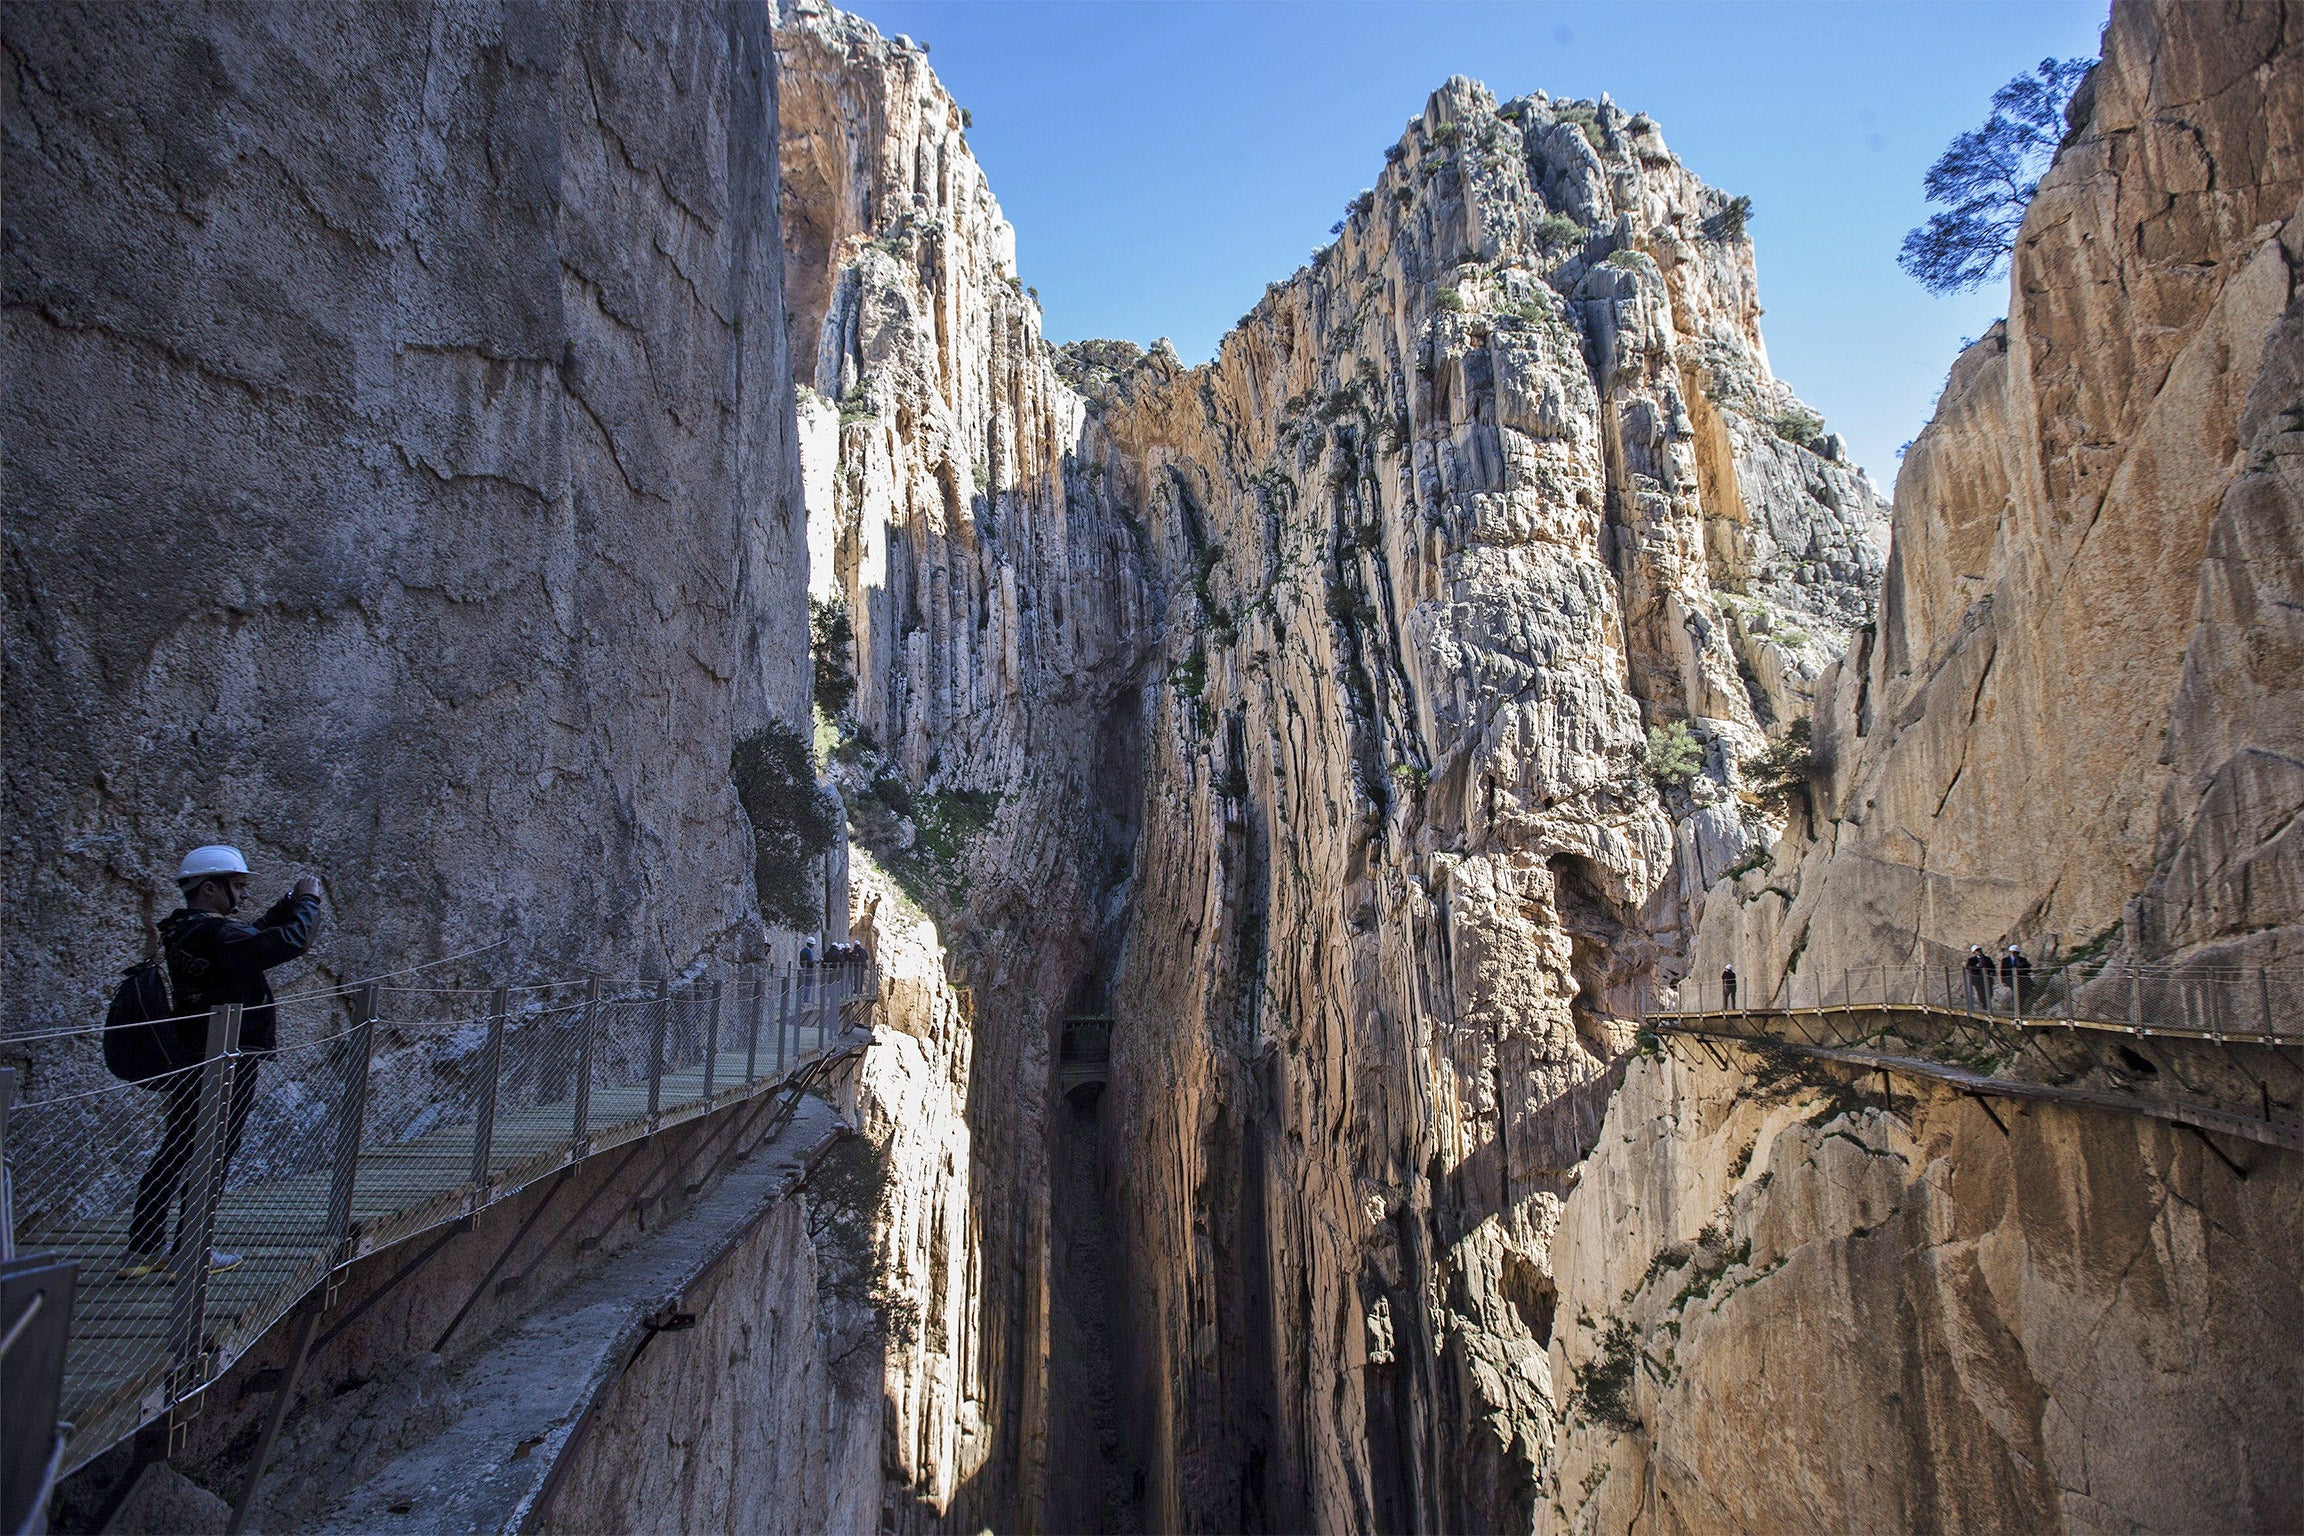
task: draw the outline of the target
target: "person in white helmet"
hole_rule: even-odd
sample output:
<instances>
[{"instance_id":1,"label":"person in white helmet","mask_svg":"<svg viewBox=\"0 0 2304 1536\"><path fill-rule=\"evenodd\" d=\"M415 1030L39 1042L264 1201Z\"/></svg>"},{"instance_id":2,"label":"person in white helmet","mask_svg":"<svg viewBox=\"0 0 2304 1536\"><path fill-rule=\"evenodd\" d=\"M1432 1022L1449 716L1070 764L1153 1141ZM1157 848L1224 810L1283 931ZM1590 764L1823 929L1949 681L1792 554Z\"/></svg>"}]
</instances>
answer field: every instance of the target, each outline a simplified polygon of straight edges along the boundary
<instances>
[{"instance_id":1,"label":"person in white helmet","mask_svg":"<svg viewBox=\"0 0 2304 1536\"><path fill-rule=\"evenodd\" d=\"M183 1016L184 1059L198 1058L205 1048L206 1011L221 1004L241 1004L240 1060L234 1073L224 1156L227 1165L239 1146L254 1097L259 1062L277 1048L276 1010L266 971L303 955L309 949L321 912L319 883L307 875L252 925L232 919L251 883L247 863L236 847L210 845L194 849L181 864L178 881L185 905L161 921L160 930L176 1007ZM200 1073L185 1069L168 1081L162 1142L140 1183L131 1221L123 1279L165 1273L169 1263L163 1247L169 1211L196 1138ZM240 1262L238 1256L211 1250L210 1268L221 1271Z\"/></svg>"}]
</instances>

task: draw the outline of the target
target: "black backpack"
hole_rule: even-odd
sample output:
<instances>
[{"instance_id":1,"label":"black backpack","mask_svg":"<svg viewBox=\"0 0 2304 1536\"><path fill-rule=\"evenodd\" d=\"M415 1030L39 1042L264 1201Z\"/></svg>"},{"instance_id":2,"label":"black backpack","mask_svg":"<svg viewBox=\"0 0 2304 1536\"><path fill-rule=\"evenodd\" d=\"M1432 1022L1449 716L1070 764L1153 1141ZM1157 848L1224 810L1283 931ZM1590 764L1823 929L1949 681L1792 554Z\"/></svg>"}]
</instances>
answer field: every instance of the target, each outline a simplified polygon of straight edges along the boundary
<instances>
[{"instance_id":1,"label":"black backpack","mask_svg":"<svg viewBox=\"0 0 2304 1536\"><path fill-rule=\"evenodd\" d=\"M119 1079L137 1085L156 1086L167 1074L198 1065L204 1052L205 1034L198 1046L187 1040L182 1020L177 1019L165 954L161 959L147 959L127 968L108 1009L103 1037L105 1066Z\"/></svg>"}]
</instances>

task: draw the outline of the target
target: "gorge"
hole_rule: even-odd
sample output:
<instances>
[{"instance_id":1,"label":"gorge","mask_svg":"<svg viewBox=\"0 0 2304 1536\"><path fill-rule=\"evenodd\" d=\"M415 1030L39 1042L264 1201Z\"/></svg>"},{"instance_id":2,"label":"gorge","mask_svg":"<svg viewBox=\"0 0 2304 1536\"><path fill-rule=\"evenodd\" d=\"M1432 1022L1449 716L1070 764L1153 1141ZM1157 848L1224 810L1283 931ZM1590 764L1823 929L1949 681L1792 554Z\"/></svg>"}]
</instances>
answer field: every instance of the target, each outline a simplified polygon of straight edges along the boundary
<instances>
[{"instance_id":1,"label":"gorge","mask_svg":"<svg viewBox=\"0 0 2304 1536\"><path fill-rule=\"evenodd\" d=\"M1262 1530L2290 1529L2303 1522L2304 1153L2184 1125L1658 1033L1732 965L1752 1007L1851 999L1853 973L1949 974L1972 944L2022 943L2061 965L2067 1017L2136 974L2262 985L2268 1019L2304 967L2304 415L2304 25L2286 5L2120 0L2013 252L2008 318L1963 353L1888 499L1769 364L1747 202L1695 178L1644 113L1448 79L1405 126L1328 246L1269 288L1201 367L1121 340L1049 344L1010 229L925 48L816 1L520 4L7 11L7 1046L34 1101L90 1090L101 1061L39 1038L101 1007L182 846L219 839L332 874L328 985L447 955L473 988L512 974L706 978L794 958L804 934L763 917L764 813L728 769L747 742L805 733L849 834L808 876L877 967L868 1022L785 1129L583 1239L546 1287L488 1287L551 1195L502 1207L298 1377L258 1528L471 1527L466 1506L393 1497L426 1478L535 1480L509 1523L561 1529ZM486 1375L736 1195L751 1203L580 1412L491 1421ZM276 1340L224 1374L173 1463L185 1509L244 1484ZM86 1450L57 1528L118 1502L144 1463ZM2296 1124L2304 1086L2292 1049L2262 1085L2263 1121ZM446 1060L407 1041L378 1080L397 1093Z\"/></svg>"}]
</instances>

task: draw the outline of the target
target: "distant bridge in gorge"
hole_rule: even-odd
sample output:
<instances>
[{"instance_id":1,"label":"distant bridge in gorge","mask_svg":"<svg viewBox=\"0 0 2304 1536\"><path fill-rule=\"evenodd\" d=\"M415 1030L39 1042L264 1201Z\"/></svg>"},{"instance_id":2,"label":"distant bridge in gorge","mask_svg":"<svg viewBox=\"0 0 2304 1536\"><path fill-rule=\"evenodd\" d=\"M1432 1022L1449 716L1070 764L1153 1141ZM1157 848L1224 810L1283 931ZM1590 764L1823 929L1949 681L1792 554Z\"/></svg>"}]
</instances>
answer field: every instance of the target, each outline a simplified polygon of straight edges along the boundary
<instances>
[{"instance_id":1,"label":"distant bridge in gorge","mask_svg":"<svg viewBox=\"0 0 2304 1536\"><path fill-rule=\"evenodd\" d=\"M1100 1093L1108 1082L1113 1019L1108 1015L1087 1015L1065 1019L1060 1037L1058 1070L1061 1089L1067 1097L1092 1089Z\"/></svg>"}]
</instances>

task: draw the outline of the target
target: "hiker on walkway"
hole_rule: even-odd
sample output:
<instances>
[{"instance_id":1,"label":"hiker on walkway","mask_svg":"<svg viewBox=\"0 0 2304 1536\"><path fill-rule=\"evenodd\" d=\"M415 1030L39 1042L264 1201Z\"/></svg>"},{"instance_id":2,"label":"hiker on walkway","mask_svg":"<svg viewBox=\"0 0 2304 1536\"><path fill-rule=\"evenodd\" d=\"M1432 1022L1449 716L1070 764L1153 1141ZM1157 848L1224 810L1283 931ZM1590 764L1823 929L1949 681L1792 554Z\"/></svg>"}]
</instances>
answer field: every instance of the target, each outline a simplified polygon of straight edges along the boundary
<instances>
[{"instance_id":1,"label":"hiker on walkway","mask_svg":"<svg viewBox=\"0 0 2304 1536\"><path fill-rule=\"evenodd\" d=\"M1732 965L1724 965L1721 972L1721 980L1724 1010L1732 1011L1737 1008L1738 981L1737 975Z\"/></svg>"},{"instance_id":2,"label":"hiker on walkway","mask_svg":"<svg viewBox=\"0 0 2304 1536\"><path fill-rule=\"evenodd\" d=\"M227 1167L241 1141L255 1092L259 1061L277 1049L276 1010L266 971L306 953L322 910L317 879L306 875L252 926L232 920L251 883L246 861L235 847L213 845L194 849L184 860L177 879L185 904L160 922L160 933L177 1013L191 1016L178 1026L188 1044L184 1058L199 1058L205 1050L207 1010L222 1004L241 1004L240 1055L234 1071L222 1162ZM136 1278L167 1272L169 1261L162 1248L170 1205L183 1181L196 1141L201 1072L188 1068L164 1080L165 1114L162 1141L138 1188L121 1278ZM212 1272L238 1264L238 1256L210 1250Z\"/></svg>"},{"instance_id":3,"label":"hiker on walkway","mask_svg":"<svg viewBox=\"0 0 2304 1536\"><path fill-rule=\"evenodd\" d=\"M1988 1010L1992 999L1993 983L1993 967L1990 959L1979 945L1972 945L1964 966L1968 991L1972 1006L1980 1010Z\"/></svg>"},{"instance_id":4,"label":"hiker on walkway","mask_svg":"<svg viewBox=\"0 0 2304 1536\"><path fill-rule=\"evenodd\" d=\"M2033 968L2032 963L2015 943L2010 943L2000 962L1999 972L2001 983L2010 989L2012 1010L2016 1015L2021 1015L2030 974Z\"/></svg>"}]
</instances>

